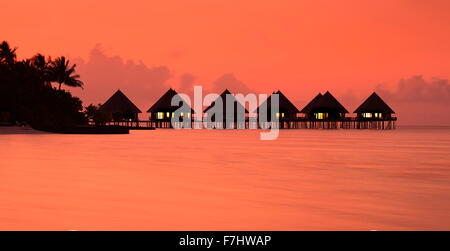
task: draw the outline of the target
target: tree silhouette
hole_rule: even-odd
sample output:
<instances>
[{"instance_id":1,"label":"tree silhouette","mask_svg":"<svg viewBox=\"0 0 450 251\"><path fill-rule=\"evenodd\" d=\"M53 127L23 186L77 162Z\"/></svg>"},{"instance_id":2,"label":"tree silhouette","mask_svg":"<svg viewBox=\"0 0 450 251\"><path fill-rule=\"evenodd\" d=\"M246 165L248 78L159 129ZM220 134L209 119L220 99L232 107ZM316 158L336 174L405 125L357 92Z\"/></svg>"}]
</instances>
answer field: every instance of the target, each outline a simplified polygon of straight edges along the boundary
<instances>
[{"instance_id":1,"label":"tree silhouette","mask_svg":"<svg viewBox=\"0 0 450 251\"><path fill-rule=\"evenodd\" d=\"M51 60L50 56L47 61L45 57L45 56L39 53L38 53L30 59L30 65L35 69L40 80L46 85L50 85L51 78L50 71L50 64Z\"/></svg>"},{"instance_id":2,"label":"tree silhouette","mask_svg":"<svg viewBox=\"0 0 450 251\"><path fill-rule=\"evenodd\" d=\"M75 74L75 70L76 64L69 66L70 62L63 56L59 57L50 63L49 74L49 78L51 82L58 82L59 86L58 90L60 90L62 84L72 87L83 87L83 82L79 79L81 75Z\"/></svg>"},{"instance_id":3,"label":"tree silhouette","mask_svg":"<svg viewBox=\"0 0 450 251\"><path fill-rule=\"evenodd\" d=\"M14 65L14 64L16 61L16 48L11 48L7 42L5 41L3 41L0 45L0 63L10 66Z\"/></svg>"},{"instance_id":4,"label":"tree silhouette","mask_svg":"<svg viewBox=\"0 0 450 251\"><path fill-rule=\"evenodd\" d=\"M38 54L29 59L17 60L16 52L16 48L11 47L6 41L0 43L0 124L9 124L30 125L34 128L42 128L46 129L57 128L62 128L87 124L87 118L82 112L83 108L81 100L79 98L72 96L70 92L63 90L58 90L51 87L50 82L56 82L72 86L83 86L82 82L78 80L79 76L74 73L75 65L69 67L69 62L63 56L54 61L45 58L42 54Z\"/></svg>"}]
</instances>

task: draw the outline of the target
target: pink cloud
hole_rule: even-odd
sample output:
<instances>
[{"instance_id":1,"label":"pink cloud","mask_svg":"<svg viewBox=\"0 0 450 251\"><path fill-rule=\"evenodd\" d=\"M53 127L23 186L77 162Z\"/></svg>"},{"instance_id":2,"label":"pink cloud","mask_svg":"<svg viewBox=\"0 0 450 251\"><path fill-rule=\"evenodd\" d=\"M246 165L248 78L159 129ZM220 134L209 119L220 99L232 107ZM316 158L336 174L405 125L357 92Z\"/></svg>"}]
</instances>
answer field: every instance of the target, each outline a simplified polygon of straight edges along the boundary
<instances>
[{"instance_id":1,"label":"pink cloud","mask_svg":"<svg viewBox=\"0 0 450 251\"><path fill-rule=\"evenodd\" d=\"M377 93L393 108L397 115L401 124L422 125L450 125L450 111L448 107L450 104L450 85L448 79L432 78L428 80L421 76L413 76L413 77L402 79L398 82L396 90L392 91L387 90L384 86L378 85L376 89Z\"/></svg>"},{"instance_id":2,"label":"pink cloud","mask_svg":"<svg viewBox=\"0 0 450 251\"><path fill-rule=\"evenodd\" d=\"M171 72L167 66L154 66L150 67L141 62L134 62L130 60L125 60L119 56L108 56L102 50L100 45L97 46L91 50L89 58L85 60L79 58L74 60L77 65L77 70L85 84L84 90L77 89L73 89L72 92L83 100L85 105L92 103L96 104L105 102L117 89L121 89L144 113L153 102L165 91L169 88L167 82L171 77Z\"/></svg>"}]
</instances>

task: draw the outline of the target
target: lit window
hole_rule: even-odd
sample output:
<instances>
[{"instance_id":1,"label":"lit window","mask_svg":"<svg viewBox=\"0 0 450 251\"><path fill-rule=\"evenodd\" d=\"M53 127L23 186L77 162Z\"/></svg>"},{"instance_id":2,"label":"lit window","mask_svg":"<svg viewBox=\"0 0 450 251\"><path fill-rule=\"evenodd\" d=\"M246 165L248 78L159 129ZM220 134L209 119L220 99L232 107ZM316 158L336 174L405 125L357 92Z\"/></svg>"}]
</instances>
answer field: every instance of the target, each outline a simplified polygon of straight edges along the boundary
<instances>
[{"instance_id":1,"label":"lit window","mask_svg":"<svg viewBox=\"0 0 450 251\"><path fill-rule=\"evenodd\" d=\"M170 113L168 111L166 114L167 119L168 118L170 117Z\"/></svg>"},{"instance_id":2,"label":"lit window","mask_svg":"<svg viewBox=\"0 0 450 251\"><path fill-rule=\"evenodd\" d=\"M164 119L164 113L162 112L157 112L157 119Z\"/></svg>"},{"instance_id":3,"label":"lit window","mask_svg":"<svg viewBox=\"0 0 450 251\"><path fill-rule=\"evenodd\" d=\"M276 113L276 117L279 118L280 117L280 113Z\"/></svg>"},{"instance_id":4,"label":"lit window","mask_svg":"<svg viewBox=\"0 0 450 251\"><path fill-rule=\"evenodd\" d=\"M182 111L180 114L181 117L184 117L184 113Z\"/></svg>"},{"instance_id":5,"label":"lit window","mask_svg":"<svg viewBox=\"0 0 450 251\"><path fill-rule=\"evenodd\" d=\"M372 118L372 113L364 113L361 115L365 118Z\"/></svg>"},{"instance_id":6,"label":"lit window","mask_svg":"<svg viewBox=\"0 0 450 251\"><path fill-rule=\"evenodd\" d=\"M174 116L174 112L172 112L172 119Z\"/></svg>"},{"instance_id":7,"label":"lit window","mask_svg":"<svg viewBox=\"0 0 450 251\"><path fill-rule=\"evenodd\" d=\"M283 113L281 113L281 117L284 118L285 116L285 114Z\"/></svg>"},{"instance_id":8,"label":"lit window","mask_svg":"<svg viewBox=\"0 0 450 251\"><path fill-rule=\"evenodd\" d=\"M320 120L324 119L324 113L314 113L315 117L315 118Z\"/></svg>"},{"instance_id":9,"label":"lit window","mask_svg":"<svg viewBox=\"0 0 450 251\"><path fill-rule=\"evenodd\" d=\"M382 118L382 113L375 113L375 117L378 118Z\"/></svg>"},{"instance_id":10,"label":"lit window","mask_svg":"<svg viewBox=\"0 0 450 251\"><path fill-rule=\"evenodd\" d=\"M188 118L192 117L191 116L191 113L188 113Z\"/></svg>"}]
</instances>

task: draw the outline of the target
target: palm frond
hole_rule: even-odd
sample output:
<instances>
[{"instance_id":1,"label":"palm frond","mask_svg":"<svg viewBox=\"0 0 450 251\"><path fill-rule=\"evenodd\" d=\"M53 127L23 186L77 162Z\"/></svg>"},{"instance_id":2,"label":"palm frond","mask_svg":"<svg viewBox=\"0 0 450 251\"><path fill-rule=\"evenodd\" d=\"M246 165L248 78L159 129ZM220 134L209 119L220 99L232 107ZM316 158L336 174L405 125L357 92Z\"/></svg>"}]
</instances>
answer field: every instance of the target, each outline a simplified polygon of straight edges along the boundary
<instances>
[{"instance_id":1,"label":"palm frond","mask_svg":"<svg viewBox=\"0 0 450 251\"><path fill-rule=\"evenodd\" d=\"M60 84L61 85L62 84L73 87L83 87L83 83L80 79L79 81L80 75L76 74L75 73L76 64L70 66L70 61L68 60L63 56L58 58L57 58L53 61L50 64L50 78L52 82L56 82Z\"/></svg>"}]
</instances>

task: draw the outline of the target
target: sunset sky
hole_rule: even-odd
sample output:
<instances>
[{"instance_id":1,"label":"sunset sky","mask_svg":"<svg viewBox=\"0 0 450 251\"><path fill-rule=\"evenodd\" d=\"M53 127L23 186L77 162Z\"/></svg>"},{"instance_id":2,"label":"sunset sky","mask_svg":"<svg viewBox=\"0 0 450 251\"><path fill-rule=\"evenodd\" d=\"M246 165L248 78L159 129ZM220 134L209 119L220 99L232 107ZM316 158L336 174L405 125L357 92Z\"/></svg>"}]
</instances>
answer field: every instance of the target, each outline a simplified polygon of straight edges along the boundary
<instances>
[{"instance_id":1,"label":"sunset sky","mask_svg":"<svg viewBox=\"0 0 450 251\"><path fill-rule=\"evenodd\" d=\"M252 0L163 0L94 1L80 0L71 2L52 0L30 1L2 1L1 39L17 47L20 58L30 57L38 52L54 56L67 55L77 66L86 87L83 91L74 91L87 103L102 103L120 87L143 111L170 86L178 90L186 90L194 83L214 91L221 91L226 85L233 91L267 93L280 89L300 108L319 92L330 90L351 111L375 90L391 105L404 124L450 124L450 86L448 82L450 75L450 0L384 0L372 1L350 0L282 0L274 1Z\"/></svg>"}]
</instances>

